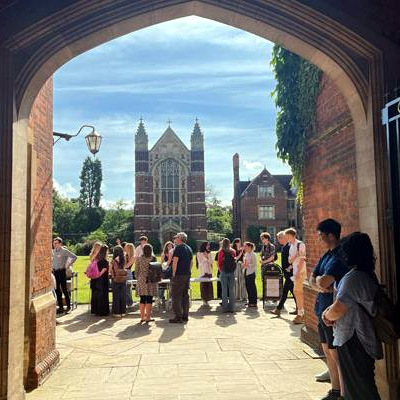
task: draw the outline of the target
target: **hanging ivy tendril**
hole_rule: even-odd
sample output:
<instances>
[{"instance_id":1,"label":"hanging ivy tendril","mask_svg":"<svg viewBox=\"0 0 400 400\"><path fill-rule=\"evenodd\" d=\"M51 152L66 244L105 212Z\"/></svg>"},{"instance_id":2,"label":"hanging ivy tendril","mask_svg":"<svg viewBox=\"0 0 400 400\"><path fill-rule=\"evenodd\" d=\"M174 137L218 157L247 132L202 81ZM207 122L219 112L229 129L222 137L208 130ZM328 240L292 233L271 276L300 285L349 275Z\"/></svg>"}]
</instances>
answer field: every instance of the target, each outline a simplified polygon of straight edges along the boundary
<instances>
[{"instance_id":1,"label":"hanging ivy tendril","mask_svg":"<svg viewBox=\"0 0 400 400\"><path fill-rule=\"evenodd\" d=\"M276 124L276 132L277 138L276 147L278 157L290 166L293 173L292 186L296 187L298 200L302 202L303 190L302 176L304 165L305 141L308 132L312 132L315 128L316 102L319 91L319 85L322 72L315 66L298 56L275 44L273 49L271 65L274 71L276 82L275 88L271 94L278 109Z\"/></svg>"}]
</instances>

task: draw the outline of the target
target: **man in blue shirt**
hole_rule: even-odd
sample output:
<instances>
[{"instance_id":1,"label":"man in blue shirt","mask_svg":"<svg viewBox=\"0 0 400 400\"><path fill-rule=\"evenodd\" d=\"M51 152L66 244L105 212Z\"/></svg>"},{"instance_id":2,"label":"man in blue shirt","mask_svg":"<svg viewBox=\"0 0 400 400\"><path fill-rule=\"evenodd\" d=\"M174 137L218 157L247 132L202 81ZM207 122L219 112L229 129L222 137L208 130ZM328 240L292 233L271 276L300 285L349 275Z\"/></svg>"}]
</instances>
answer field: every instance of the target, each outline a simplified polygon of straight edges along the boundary
<instances>
[{"instance_id":1,"label":"man in blue shirt","mask_svg":"<svg viewBox=\"0 0 400 400\"><path fill-rule=\"evenodd\" d=\"M341 398L341 388L342 388L337 351L333 343L333 328L324 324L322 320L322 312L333 303L333 286L335 282L339 282L348 271L348 267L342 260L339 255L339 249L341 229L341 224L333 219L326 219L319 223L317 229L320 238L328 250L320 259L314 269L310 279L311 285L318 290L315 306L315 313L318 319L318 331L322 347L325 354L331 380L332 388L322 400L336 400Z\"/></svg>"}]
</instances>

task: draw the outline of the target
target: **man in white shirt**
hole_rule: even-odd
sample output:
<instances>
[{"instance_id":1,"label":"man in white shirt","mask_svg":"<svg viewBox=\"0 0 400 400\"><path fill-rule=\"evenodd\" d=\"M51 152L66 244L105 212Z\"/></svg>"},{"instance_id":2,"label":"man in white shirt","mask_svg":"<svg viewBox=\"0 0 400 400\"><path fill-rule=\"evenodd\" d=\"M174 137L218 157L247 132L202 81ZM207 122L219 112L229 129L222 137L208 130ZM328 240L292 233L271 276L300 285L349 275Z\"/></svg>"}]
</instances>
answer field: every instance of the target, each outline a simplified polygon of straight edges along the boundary
<instances>
[{"instance_id":1,"label":"man in white shirt","mask_svg":"<svg viewBox=\"0 0 400 400\"><path fill-rule=\"evenodd\" d=\"M139 240L140 242L139 246L136 247L135 252L135 260L137 261L143 254L143 248L148 242L148 238L145 236L141 236Z\"/></svg>"},{"instance_id":2,"label":"man in white shirt","mask_svg":"<svg viewBox=\"0 0 400 400\"><path fill-rule=\"evenodd\" d=\"M297 234L296 229L290 228L285 231L285 236L286 234L290 244L289 255L289 262L293 267L293 275L292 279L294 283L294 295L296 299L297 310L298 310L297 314L293 321L294 324L300 324L304 323L304 306L303 283L307 275L306 266L306 249L305 244L296 238Z\"/></svg>"}]
</instances>

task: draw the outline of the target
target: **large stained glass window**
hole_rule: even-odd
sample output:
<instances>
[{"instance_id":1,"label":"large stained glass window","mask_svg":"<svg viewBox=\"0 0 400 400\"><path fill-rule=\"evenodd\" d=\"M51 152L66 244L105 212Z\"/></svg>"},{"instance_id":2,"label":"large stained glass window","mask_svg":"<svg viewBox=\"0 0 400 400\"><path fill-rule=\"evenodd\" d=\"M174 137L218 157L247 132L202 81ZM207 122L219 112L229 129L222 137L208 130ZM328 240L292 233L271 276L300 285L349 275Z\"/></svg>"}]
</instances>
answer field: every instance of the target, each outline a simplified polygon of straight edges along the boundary
<instances>
[{"instance_id":1,"label":"large stained glass window","mask_svg":"<svg viewBox=\"0 0 400 400\"><path fill-rule=\"evenodd\" d=\"M161 189L161 199L163 204L178 204L180 200L179 198L180 166L178 162L172 159L167 159L161 163L160 167Z\"/></svg>"}]
</instances>

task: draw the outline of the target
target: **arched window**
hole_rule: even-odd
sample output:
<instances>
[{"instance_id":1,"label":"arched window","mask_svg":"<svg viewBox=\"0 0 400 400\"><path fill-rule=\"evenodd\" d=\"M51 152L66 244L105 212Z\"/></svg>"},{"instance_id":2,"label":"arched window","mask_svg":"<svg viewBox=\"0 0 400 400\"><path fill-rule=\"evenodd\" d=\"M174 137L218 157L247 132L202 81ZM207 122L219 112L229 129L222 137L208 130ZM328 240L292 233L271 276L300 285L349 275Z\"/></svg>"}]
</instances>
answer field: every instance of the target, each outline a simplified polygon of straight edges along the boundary
<instances>
[{"instance_id":1,"label":"arched window","mask_svg":"<svg viewBox=\"0 0 400 400\"><path fill-rule=\"evenodd\" d=\"M179 195L180 173L180 167L179 163L175 160L171 159L166 160L161 162L160 168L161 194L161 200L163 204L176 204L180 202Z\"/></svg>"}]
</instances>

